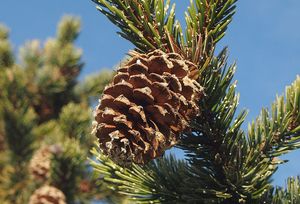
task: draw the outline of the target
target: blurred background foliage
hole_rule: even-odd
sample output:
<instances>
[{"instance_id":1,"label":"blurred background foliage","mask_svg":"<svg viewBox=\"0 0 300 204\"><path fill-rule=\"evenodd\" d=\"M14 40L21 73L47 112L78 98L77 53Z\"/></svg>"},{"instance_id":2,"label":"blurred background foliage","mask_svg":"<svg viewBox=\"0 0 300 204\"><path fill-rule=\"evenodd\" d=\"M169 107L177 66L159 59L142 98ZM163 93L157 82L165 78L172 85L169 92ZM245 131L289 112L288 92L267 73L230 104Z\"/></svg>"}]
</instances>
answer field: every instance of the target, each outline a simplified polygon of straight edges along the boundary
<instances>
[{"instance_id":1,"label":"blurred background foliage","mask_svg":"<svg viewBox=\"0 0 300 204\"><path fill-rule=\"evenodd\" d=\"M90 150L95 139L90 133L90 127L93 119L91 105L100 94L104 86L113 76L112 71L104 70L89 76L84 80L79 81L78 77L84 65L81 59L82 50L73 45L80 32L80 19L72 16L64 16L58 25L56 36L43 43L38 40L27 41L24 46L20 48L18 54L14 54L9 38L9 30L4 25L0 26L0 127L0 203L12 203L19 204L28 203L31 195L38 189L44 186L54 187L64 193L66 203L88 203L92 201L106 198L111 200L118 199L97 179L92 176L92 170L87 159L90 155Z\"/></svg>"}]
</instances>

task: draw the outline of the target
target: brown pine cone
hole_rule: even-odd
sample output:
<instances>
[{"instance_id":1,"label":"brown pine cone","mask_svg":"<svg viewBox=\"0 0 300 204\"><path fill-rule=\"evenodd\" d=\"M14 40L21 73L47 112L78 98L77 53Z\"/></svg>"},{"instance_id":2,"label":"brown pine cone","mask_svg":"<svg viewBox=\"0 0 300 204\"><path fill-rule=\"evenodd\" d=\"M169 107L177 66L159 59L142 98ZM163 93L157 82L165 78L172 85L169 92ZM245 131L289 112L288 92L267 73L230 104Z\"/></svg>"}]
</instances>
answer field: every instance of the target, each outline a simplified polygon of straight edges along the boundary
<instances>
[{"instance_id":1,"label":"brown pine cone","mask_svg":"<svg viewBox=\"0 0 300 204\"><path fill-rule=\"evenodd\" d=\"M29 202L29 204L66 204L66 200L65 196L62 191L54 187L46 185L47 186L43 186L35 191L31 196Z\"/></svg>"},{"instance_id":2,"label":"brown pine cone","mask_svg":"<svg viewBox=\"0 0 300 204\"><path fill-rule=\"evenodd\" d=\"M178 142L180 134L188 129L188 122L199 113L199 109L196 103L203 93L203 89L197 81L191 78L192 73L198 68L192 63L185 60L179 55L175 53L165 53L159 49L148 54L142 54L135 52L130 53L131 57L127 64L119 68L112 82L105 88L100 102L95 111L94 131L99 140L100 146L104 153L116 162L120 164L124 164L134 162L140 164L144 164L150 160L160 156L169 148L173 146Z\"/></svg>"},{"instance_id":3,"label":"brown pine cone","mask_svg":"<svg viewBox=\"0 0 300 204\"><path fill-rule=\"evenodd\" d=\"M29 171L35 179L37 179L43 181L47 180L49 178L50 174L51 159L52 155L59 152L61 148L59 145L49 145L47 146L43 146L36 151L32 157L29 164Z\"/></svg>"}]
</instances>

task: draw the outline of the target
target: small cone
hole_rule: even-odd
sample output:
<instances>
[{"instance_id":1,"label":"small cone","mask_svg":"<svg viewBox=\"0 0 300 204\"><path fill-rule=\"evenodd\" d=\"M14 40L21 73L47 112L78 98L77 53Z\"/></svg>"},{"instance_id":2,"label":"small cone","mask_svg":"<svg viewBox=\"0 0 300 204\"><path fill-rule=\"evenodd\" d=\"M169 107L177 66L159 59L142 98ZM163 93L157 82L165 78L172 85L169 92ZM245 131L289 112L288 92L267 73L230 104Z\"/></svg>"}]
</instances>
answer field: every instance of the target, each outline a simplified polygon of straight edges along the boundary
<instances>
[{"instance_id":1,"label":"small cone","mask_svg":"<svg viewBox=\"0 0 300 204\"><path fill-rule=\"evenodd\" d=\"M132 52L131 57L127 64L119 68L113 80L105 89L99 104L95 111L94 131L99 140L100 147L104 153L116 162L120 164L124 164L134 162L140 164L144 164L150 160L160 156L169 148L173 146L178 142L180 134L188 129L188 122L199 113L199 108L197 102L203 93L203 89L196 80L191 78L197 68L193 63L185 60L179 55L175 53L165 53L159 50L147 54L143 54Z\"/></svg>"},{"instance_id":2,"label":"small cone","mask_svg":"<svg viewBox=\"0 0 300 204\"><path fill-rule=\"evenodd\" d=\"M63 192L56 188L51 186L43 186L35 191L31 196L29 202L29 204L66 204L66 199L64 194L63 193Z\"/></svg>"},{"instance_id":3,"label":"small cone","mask_svg":"<svg viewBox=\"0 0 300 204\"><path fill-rule=\"evenodd\" d=\"M58 145L50 145L46 146L43 146L35 152L33 156L30 161L29 166L29 171L34 178L39 180L44 181L48 179L50 175L51 159L52 155L58 153L60 150L60 146Z\"/></svg>"},{"instance_id":4,"label":"small cone","mask_svg":"<svg viewBox=\"0 0 300 204\"><path fill-rule=\"evenodd\" d=\"M42 147L35 152L29 164L29 170L33 177L36 179L44 181L48 179L49 178L51 161L51 156L52 154L49 146L46 146Z\"/></svg>"}]
</instances>

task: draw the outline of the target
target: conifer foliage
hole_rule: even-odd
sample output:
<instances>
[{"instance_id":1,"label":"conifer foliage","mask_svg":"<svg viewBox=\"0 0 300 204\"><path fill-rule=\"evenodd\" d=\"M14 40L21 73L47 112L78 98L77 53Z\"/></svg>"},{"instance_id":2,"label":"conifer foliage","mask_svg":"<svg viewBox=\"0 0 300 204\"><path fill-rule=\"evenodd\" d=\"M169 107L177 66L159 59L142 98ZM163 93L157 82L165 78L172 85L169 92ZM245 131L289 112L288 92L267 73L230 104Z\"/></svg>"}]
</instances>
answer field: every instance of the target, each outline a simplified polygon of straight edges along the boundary
<instances>
[{"instance_id":1,"label":"conifer foliage","mask_svg":"<svg viewBox=\"0 0 300 204\"><path fill-rule=\"evenodd\" d=\"M56 36L42 44L37 40L27 42L15 57L9 38L9 30L0 24L0 204L39 204L92 203L103 198L108 203L217 203L223 204L250 203L298 204L300 200L300 177L287 178L286 187L273 186L271 177L284 161L278 157L300 147L300 75L291 85L287 86L284 94L276 97L270 108L264 108L256 119L245 130L241 128L248 113L244 110L238 112L239 95L236 91L236 83L233 79L237 64L227 65L228 51L226 47L219 53L215 52L216 45L223 37L235 13L237 0L191 0L185 14L185 29L175 17L175 5L169 0L93 0L99 11L120 29L118 34L133 44L135 48L119 66L116 72L104 71L92 75L83 80L77 80L83 66L82 51L74 45L80 31L80 22L77 17L65 16L59 24ZM181 148L185 153L185 159L181 160L164 152L170 148ZM93 112L91 108L99 98L99 103Z\"/></svg>"},{"instance_id":2,"label":"conifer foliage","mask_svg":"<svg viewBox=\"0 0 300 204\"><path fill-rule=\"evenodd\" d=\"M18 57L14 55L9 39L9 33L7 28L3 26L0 27L0 129L0 203L7 204L43 204L86 203L110 195L110 191L102 186L91 174L91 168L88 164L87 159L93 140L90 131L92 120L92 112L89 107L93 96L101 93L101 87L112 77L112 73L107 71L93 74L88 80L78 81L77 78L83 66L81 59L82 51L73 45L80 31L80 21L77 17L65 16L59 24L56 37L48 40L43 44L37 40L29 41L21 48ZM97 91L92 87L97 86Z\"/></svg>"},{"instance_id":3,"label":"conifer foliage","mask_svg":"<svg viewBox=\"0 0 300 204\"><path fill-rule=\"evenodd\" d=\"M223 49L220 54L215 54L216 43L223 37L236 9L236 0L191 0L190 5L185 13L186 29L182 29L175 16L175 5L170 7L170 0L93 0L97 5L98 10L120 29L119 35L128 40L136 46L136 51L145 55L157 50L172 55L180 55L183 59L192 63L197 67L189 67L189 71L194 73L192 78L203 87L204 95L196 100L199 113L188 122L188 132L178 128L179 136L176 141L176 146L185 151L186 159L182 161L168 155L158 159L151 158L151 162L144 165L134 164L144 162L135 162L125 166L116 161L115 156L107 152L108 147L120 152L123 147L121 143L116 143L112 146L105 135L109 135L112 140L129 140L128 145L145 153L148 149L155 148L155 143L150 143L150 147L138 148L135 135L115 134L110 132L100 124L97 134L99 144L92 152L98 161L91 161L99 177L112 189L120 194L126 195L130 203L294 203L298 203L299 179L288 178L287 189L273 188L271 177L284 161L277 157L300 147L300 76L286 89L285 95L277 97L270 109L263 109L257 119L250 124L247 130L240 129L247 115L247 111L236 112L240 95L236 91L236 82L232 81L237 65L227 65L227 48ZM105 117L105 113L100 113L96 108L96 121L116 126L117 114L110 117ZM108 96L114 96L114 92L105 91L98 107L105 106ZM161 114L152 113L146 120L161 122ZM139 88L144 89L148 88L149 95L155 92L152 84L142 83ZM130 79L145 73L141 66L133 73L128 75ZM165 128L150 123L151 127L159 132ZM118 106L118 100L111 98L110 106ZM127 109L123 109L123 114L129 117L133 115ZM135 88L126 90L126 96L130 95L135 92ZM135 123L130 124L130 128L127 124L127 132L133 131ZM149 137L145 131L144 136L138 136L139 141ZM161 71L160 76L164 76L168 71ZM113 130L119 131L123 129L114 126ZM174 104L176 100L172 98L170 104ZM128 104L135 102L129 98ZM165 115L173 111L166 110ZM161 63L156 67L164 67ZM122 88L118 92L122 95ZM164 133L164 138L169 134ZM159 101L154 97L153 101ZM162 102L162 106L167 103ZM108 87L103 90L111 89Z\"/></svg>"}]
</instances>

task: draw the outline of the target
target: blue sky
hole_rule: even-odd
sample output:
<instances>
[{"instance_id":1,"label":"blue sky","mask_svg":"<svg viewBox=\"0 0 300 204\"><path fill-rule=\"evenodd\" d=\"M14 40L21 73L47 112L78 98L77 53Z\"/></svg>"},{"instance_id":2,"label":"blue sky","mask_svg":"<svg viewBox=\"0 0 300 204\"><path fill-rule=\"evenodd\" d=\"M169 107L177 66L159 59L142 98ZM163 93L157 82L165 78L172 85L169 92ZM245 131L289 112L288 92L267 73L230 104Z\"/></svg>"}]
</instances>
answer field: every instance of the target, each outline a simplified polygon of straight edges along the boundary
<instances>
[{"instance_id":1,"label":"blue sky","mask_svg":"<svg viewBox=\"0 0 300 204\"><path fill-rule=\"evenodd\" d=\"M291 83L300 72L300 0L253 0L249 1L240 0L234 20L230 26L226 36L220 43L219 49L228 44L230 53L229 62L237 61L238 68L235 79L238 80L238 90L241 96L240 107L251 110L246 121L250 121L256 117L262 107L269 107L277 94L283 93L285 86ZM28 39L39 39L43 40L55 35L57 22L65 14L73 14L82 18L82 32L76 44L84 50L83 60L86 64L82 77L89 73L112 67L122 59L128 50L134 48L131 44L117 36L114 31L118 30L96 10L93 3L89 0L58 0L44 1L38 0L18 1L0 0L0 21L11 28L11 38L15 51ZM300 173L297 157L300 157L300 150L283 157L291 162L281 166L274 178L275 184L283 185L286 177L290 175L296 175ZM190 0L173 0L177 5L177 16L182 19L185 8Z\"/></svg>"}]
</instances>

